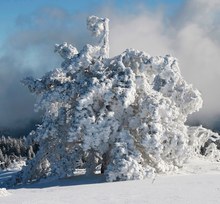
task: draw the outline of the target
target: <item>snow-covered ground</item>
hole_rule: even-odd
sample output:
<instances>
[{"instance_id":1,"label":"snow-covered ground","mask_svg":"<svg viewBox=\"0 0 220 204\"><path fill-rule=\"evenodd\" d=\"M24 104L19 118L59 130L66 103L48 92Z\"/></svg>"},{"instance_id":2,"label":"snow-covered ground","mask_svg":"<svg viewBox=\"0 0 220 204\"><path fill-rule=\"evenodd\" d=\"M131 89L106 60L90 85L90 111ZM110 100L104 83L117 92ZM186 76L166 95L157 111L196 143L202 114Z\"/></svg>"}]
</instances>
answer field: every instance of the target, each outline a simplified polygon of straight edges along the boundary
<instances>
[{"instance_id":1,"label":"snow-covered ground","mask_svg":"<svg viewBox=\"0 0 220 204\"><path fill-rule=\"evenodd\" d=\"M168 204L176 203L181 204L216 204L220 202L220 164L216 162L208 162L201 159L193 160L185 166L182 170L171 175L160 175L153 179L149 179L136 181L132 181L109 183L105 183L103 177L99 175L92 177L79 176L69 179L64 179L57 181L40 183L7 190L8 194L2 191L5 196L0 198L0 204L46 204L50 203L57 204L68 204L77 203L81 204L85 203L89 204L93 204L97 203L102 204L118 204L116 203L125 204L143 204L161 204L159 203Z\"/></svg>"}]
</instances>

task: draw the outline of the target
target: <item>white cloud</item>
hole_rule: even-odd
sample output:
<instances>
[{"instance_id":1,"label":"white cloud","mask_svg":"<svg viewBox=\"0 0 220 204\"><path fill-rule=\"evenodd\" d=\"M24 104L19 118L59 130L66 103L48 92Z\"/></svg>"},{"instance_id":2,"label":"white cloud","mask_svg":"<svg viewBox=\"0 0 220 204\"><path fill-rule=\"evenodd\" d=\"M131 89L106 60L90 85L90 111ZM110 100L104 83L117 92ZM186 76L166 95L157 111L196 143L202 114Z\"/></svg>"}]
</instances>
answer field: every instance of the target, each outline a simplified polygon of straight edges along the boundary
<instances>
[{"instance_id":1,"label":"white cloud","mask_svg":"<svg viewBox=\"0 0 220 204\"><path fill-rule=\"evenodd\" d=\"M220 106L219 102L220 98L220 91L218 90L220 86L220 68L219 64L220 56L220 34L220 19L220 2L217 0L205 1L207 0L187 0L176 15L168 19L161 10L152 13L146 8L142 8L138 14L121 14L115 11L114 8L108 10L108 15L111 21L110 30L111 55L118 54L127 48L133 48L145 51L151 55L161 55L170 54L178 58L181 70L186 80L194 85L194 87L201 91L204 101L204 105L202 110L192 116L191 120L197 120L212 128L215 126L216 118L220 116Z\"/></svg>"}]
</instances>

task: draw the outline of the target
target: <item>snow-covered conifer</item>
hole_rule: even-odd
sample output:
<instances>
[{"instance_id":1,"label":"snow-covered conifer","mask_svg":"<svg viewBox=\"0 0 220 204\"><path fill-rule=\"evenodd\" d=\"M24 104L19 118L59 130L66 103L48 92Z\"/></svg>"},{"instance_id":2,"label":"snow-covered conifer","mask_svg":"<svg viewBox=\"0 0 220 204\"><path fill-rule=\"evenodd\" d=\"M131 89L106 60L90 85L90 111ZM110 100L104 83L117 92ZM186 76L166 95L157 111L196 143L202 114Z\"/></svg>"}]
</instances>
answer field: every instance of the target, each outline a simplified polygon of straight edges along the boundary
<instances>
[{"instance_id":1,"label":"snow-covered conifer","mask_svg":"<svg viewBox=\"0 0 220 204\"><path fill-rule=\"evenodd\" d=\"M22 83L27 86L31 92L37 95L36 110L44 109L44 115L42 123L34 133L32 132L30 136L39 143L39 150L34 159L30 161L19 175L19 182L27 182L47 176L66 177L74 175L76 168L85 168L87 173L94 173L98 165L109 181L140 179L144 178L155 173L170 171L182 166L186 160L196 153L205 143L196 132L197 129L190 129L185 124L188 115L200 109L202 105L202 101L200 93L184 80L180 72L177 59L169 55L152 57L144 52L132 49L127 49L121 54L109 59L108 19L91 16L87 22L87 27L99 40L97 45L86 45L79 53L76 48L69 44L65 43L55 46L55 51L59 53L64 60L61 67L47 73L41 79L25 78Z\"/></svg>"}]
</instances>

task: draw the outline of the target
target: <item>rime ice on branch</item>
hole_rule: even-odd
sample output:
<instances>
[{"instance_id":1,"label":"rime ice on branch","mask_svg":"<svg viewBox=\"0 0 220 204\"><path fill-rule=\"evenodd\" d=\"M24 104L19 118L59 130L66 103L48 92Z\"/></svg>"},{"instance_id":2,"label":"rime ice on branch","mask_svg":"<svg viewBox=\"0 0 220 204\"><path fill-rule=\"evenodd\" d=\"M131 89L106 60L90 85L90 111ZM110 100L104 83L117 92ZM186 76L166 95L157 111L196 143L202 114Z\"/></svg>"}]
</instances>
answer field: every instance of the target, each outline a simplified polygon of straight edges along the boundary
<instances>
[{"instance_id":1,"label":"rime ice on branch","mask_svg":"<svg viewBox=\"0 0 220 204\"><path fill-rule=\"evenodd\" d=\"M100 36L100 38L98 48L100 51L100 57L108 58L109 56L109 20L106 18L99 18L95 16L89 16L87 20L87 29L91 31L93 35L97 37Z\"/></svg>"},{"instance_id":2,"label":"rime ice on branch","mask_svg":"<svg viewBox=\"0 0 220 204\"><path fill-rule=\"evenodd\" d=\"M115 57L109 59L108 20L92 16L87 20L87 26L93 35L100 38L98 45L86 45L79 53L75 47L66 43L56 46L55 50L65 59L60 68L47 73L40 79L26 78L23 82L37 97L36 110L44 109L44 115L42 123L35 132L30 133L29 138L39 141L40 149L36 156L23 170L16 178L18 182L28 182L48 176L63 177L72 176L77 168L85 168L87 174L93 173L99 166L106 177L107 181L138 179L144 178L155 173L170 171L182 166L190 156L200 154L197 150L209 139L198 134L199 128L191 129L184 124L188 115L200 109L202 105L202 100L199 92L186 82L181 75L176 59L168 55L164 57L153 57L143 52L130 49Z\"/></svg>"}]
</instances>

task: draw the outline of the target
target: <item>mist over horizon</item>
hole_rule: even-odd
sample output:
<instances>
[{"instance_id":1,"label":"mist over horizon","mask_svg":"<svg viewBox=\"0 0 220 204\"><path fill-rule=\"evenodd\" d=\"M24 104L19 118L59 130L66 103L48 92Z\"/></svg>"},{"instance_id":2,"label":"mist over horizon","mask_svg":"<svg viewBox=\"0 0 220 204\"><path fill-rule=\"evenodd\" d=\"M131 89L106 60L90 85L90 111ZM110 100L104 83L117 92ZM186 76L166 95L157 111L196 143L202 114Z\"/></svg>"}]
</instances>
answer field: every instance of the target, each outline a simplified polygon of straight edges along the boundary
<instances>
[{"instance_id":1,"label":"mist over horizon","mask_svg":"<svg viewBox=\"0 0 220 204\"><path fill-rule=\"evenodd\" d=\"M144 51L153 56L170 54L178 59L179 64L182 74L188 83L192 83L194 88L198 89L201 92L204 103L203 108L198 112L189 117L188 123L198 125L200 124L213 130L220 131L220 104L219 106L220 93L218 89L220 86L220 70L219 66L220 52L220 2L216 0L204 1L206 0L187 0L180 6L171 12L166 5L161 5L154 8L148 6L141 1L137 2L132 9L125 6L119 8L113 3L101 4L97 7L92 7L83 12L72 13L68 10L63 8L46 6L27 14L17 16L13 30L2 43L0 55L0 130L6 130L14 136L19 136L26 135L40 120L40 114L33 112L35 98L29 92L20 82L24 77L29 76L40 77L46 72L59 67L62 60L58 55L53 52L54 48L54 44L58 43L66 42L70 43L79 50L87 43L92 44L93 40L86 28L86 18L90 15L96 15L102 17L108 17L110 20L110 56L112 57L121 53L127 48L132 48Z\"/></svg>"}]
</instances>

